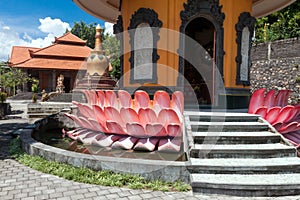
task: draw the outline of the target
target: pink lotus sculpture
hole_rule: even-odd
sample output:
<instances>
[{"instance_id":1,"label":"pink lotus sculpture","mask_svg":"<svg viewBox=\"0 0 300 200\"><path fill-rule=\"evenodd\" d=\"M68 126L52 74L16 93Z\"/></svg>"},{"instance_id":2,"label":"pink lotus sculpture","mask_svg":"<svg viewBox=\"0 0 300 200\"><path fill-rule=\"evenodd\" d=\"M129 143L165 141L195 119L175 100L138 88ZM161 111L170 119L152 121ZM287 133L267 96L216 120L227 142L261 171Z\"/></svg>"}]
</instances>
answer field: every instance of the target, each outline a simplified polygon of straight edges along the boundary
<instances>
[{"instance_id":1,"label":"pink lotus sculpture","mask_svg":"<svg viewBox=\"0 0 300 200\"><path fill-rule=\"evenodd\" d=\"M255 91L252 96L250 102L249 106L248 113L255 114L259 114L266 120L280 133L286 138L294 145L298 148L300 145L300 105L288 105L288 99L290 92L289 90L281 90L276 94L276 90L271 90L265 95L266 90L263 88Z\"/></svg>"},{"instance_id":2,"label":"pink lotus sculpture","mask_svg":"<svg viewBox=\"0 0 300 200\"><path fill-rule=\"evenodd\" d=\"M183 126L182 128L184 102L184 97L181 91L173 92L171 100L168 93L164 91L157 91L154 95L153 100L150 100L149 96L145 91L139 90L135 92L133 100L127 91L122 90L118 90L117 94L111 90L101 91L103 90L85 90L84 92L88 100L88 104L83 104L76 102L72 103L78 107L78 115L65 114L70 118L78 125L78 128L68 131L63 130L63 133L67 135L74 140L80 141L84 144L90 144L103 147L107 147L147 151L160 151L179 152L181 147Z\"/></svg>"}]
</instances>

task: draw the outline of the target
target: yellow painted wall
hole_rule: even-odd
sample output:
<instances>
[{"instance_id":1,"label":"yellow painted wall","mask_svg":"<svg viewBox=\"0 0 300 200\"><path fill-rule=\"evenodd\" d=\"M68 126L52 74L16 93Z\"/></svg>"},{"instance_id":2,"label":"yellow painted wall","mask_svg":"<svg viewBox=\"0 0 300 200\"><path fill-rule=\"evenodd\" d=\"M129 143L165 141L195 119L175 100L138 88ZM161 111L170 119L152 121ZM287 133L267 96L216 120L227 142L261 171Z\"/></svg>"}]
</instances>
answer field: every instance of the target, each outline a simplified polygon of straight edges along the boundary
<instances>
[{"instance_id":1,"label":"yellow painted wall","mask_svg":"<svg viewBox=\"0 0 300 200\"><path fill-rule=\"evenodd\" d=\"M122 12L124 28L127 31L130 24L130 20L133 14L140 8L149 8L155 10L156 13L158 13L158 17L162 22L162 27L159 34L160 38L158 42L158 54L160 58L157 63L158 85L171 86L176 86L177 79L178 73L178 57L176 54L178 49L179 43L179 29L181 22L180 16L179 14L182 9L183 11L183 4L184 0L154 0L150 1L132 0L123 0L122 5ZM124 79L124 86L138 86L139 84L134 85L130 84L130 73L129 75L130 65L129 59L130 57L130 51L129 36L126 32L125 36L124 41L125 52L129 52L124 55L124 72L126 73ZM156 84L144 84L144 86L154 85Z\"/></svg>"},{"instance_id":2,"label":"yellow painted wall","mask_svg":"<svg viewBox=\"0 0 300 200\"><path fill-rule=\"evenodd\" d=\"M180 13L184 8L183 4L187 0L153 0L149 1L143 0L123 0L122 3L122 10L121 10L123 18L124 30L128 29L132 15L140 8L147 8L154 9L157 14L158 12L158 17L163 23L160 33L160 39L158 42L158 54L160 57L157 64L158 84L168 86L176 86L178 63L178 57L176 53L179 46L179 29L181 24ZM222 5L222 12L225 13L225 20L223 25L224 29L224 49L225 53L224 58L224 72L225 88L243 88L243 86L238 86L235 84L236 78L236 64L235 59L237 55L236 32L235 25L241 12L251 12L252 5L252 1L248 0L220 0L220 4ZM123 83L125 87L132 86L138 86L138 84L133 85L129 84L130 76L129 72L130 68L130 64L129 60L130 56L129 34L125 34L124 42L125 52L128 52L124 56L124 70L125 74ZM147 85L153 85L152 83Z\"/></svg>"},{"instance_id":3,"label":"yellow painted wall","mask_svg":"<svg viewBox=\"0 0 300 200\"><path fill-rule=\"evenodd\" d=\"M220 4L224 7L222 7L222 12L225 13L225 20L223 25L224 29L224 49L225 53L224 58L224 82L226 88L245 88L242 86L238 86L235 84L236 80L236 70L237 72L235 57L236 59L237 53L236 33L235 26L237 22L238 24L238 18L241 12L252 12L252 1L248 0L239 0L237 4L237 0L220 0Z\"/></svg>"}]
</instances>

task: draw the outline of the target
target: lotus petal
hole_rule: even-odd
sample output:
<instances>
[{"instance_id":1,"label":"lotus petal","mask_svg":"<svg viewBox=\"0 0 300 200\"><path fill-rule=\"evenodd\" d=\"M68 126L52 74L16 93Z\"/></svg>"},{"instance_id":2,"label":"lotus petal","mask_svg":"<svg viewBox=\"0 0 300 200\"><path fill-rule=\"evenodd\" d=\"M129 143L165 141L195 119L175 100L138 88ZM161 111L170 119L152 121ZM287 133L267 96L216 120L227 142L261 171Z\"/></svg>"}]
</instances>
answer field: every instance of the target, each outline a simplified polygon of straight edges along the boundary
<instances>
[{"instance_id":1,"label":"lotus petal","mask_svg":"<svg viewBox=\"0 0 300 200\"><path fill-rule=\"evenodd\" d=\"M127 134L131 136L134 136L140 138L146 137L145 130L143 126L141 124L137 123L127 123L126 126Z\"/></svg>"},{"instance_id":2,"label":"lotus petal","mask_svg":"<svg viewBox=\"0 0 300 200\"><path fill-rule=\"evenodd\" d=\"M167 126L167 130L168 136L173 137L182 137L182 130L180 124L170 124Z\"/></svg>"},{"instance_id":3,"label":"lotus petal","mask_svg":"<svg viewBox=\"0 0 300 200\"><path fill-rule=\"evenodd\" d=\"M88 119L93 126L95 128L93 130L101 132L105 133L103 132L107 132L106 126L105 128L101 123L100 123L97 121L93 119L90 118Z\"/></svg>"},{"instance_id":4,"label":"lotus petal","mask_svg":"<svg viewBox=\"0 0 300 200\"><path fill-rule=\"evenodd\" d=\"M96 128L94 128L92 123L87 119L83 117L80 117L77 119L81 120L83 127L86 128L90 130L94 130Z\"/></svg>"},{"instance_id":5,"label":"lotus petal","mask_svg":"<svg viewBox=\"0 0 300 200\"><path fill-rule=\"evenodd\" d=\"M101 107L97 105L93 105L93 108L95 117L100 124L106 129L106 120L107 120L106 116L103 111Z\"/></svg>"},{"instance_id":6,"label":"lotus petal","mask_svg":"<svg viewBox=\"0 0 300 200\"><path fill-rule=\"evenodd\" d=\"M276 90L272 89L274 90L271 90L267 93L265 98L264 105L265 106L268 108L270 108L274 106L275 106L275 98Z\"/></svg>"},{"instance_id":7,"label":"lotus petal","mask_svg":"<svg viewBox=\"0 0 300 200\"><path fill-rule=\"evenodd\" d=\"M176 112L172 109L162 109L158 116L158 122L164 124L162 125L166 126L171 123L175 123L180 124L180 120Z\"/></svg>"},{"instance_id":8,"label":"lotus petal","mask_svg":"<svg viewBox=\"0 0 300 200\"><path fill-rule=\"evenodd\" d=\"M134 137L125 137L121 138L117 141L112 144L112 148L124 149L127 150L132 149L134 145L137 141L138 139Z\"/></svg>"},{"instance_id":9,"label":"lotus petal","mask_svg":"<svg viewBox=\"0 0 300 200\"><path fill-rule=\"evenodd\" d=\"M300 116L300 106L292 106L294 107L291 112L289 118L286 119L286 122L297 121L297 118L299 119L300 118L299 114ZM299 122L300 122L299 120L298 123Z\"/></svg>"},{"instance_id":10,"label":"lotus petal","mask_svg":"<svg viewBox=\"0 0 300 200\"><path fill-rule=\"evenodd\" d=\"M165 91L159 90L155 92L153 100L153 105L158 105L162 108L169 108L170 106L170 97L168 93Z\"/></svg>"},{"instance_id":11,"label":"lotus petal","mask_svg":"<svg viewBox=\"0 0 300 200\"><path fill-rule=\"evenodd\" d=\"M86 118L94 118L94 113L92 109L88 106L83 104L81 104L75 101L72 102L72 103L77 106L80 113L80 114Z\"/></svg>"},{"instance_id":12,"label":"lotus petal","mask_svg":"<svg viewBox=\"0 0 300 200\"><path fill-rule=\"evenodd\" d=\"M152 136L157 137L164 137L168 136L167 132L165 128L162 124L156 123L154 124L147 124L146 127L146 135L150 137Z\"/></svg>"},{"instance_id":13,"label":"lotus petal","mask_svg":"<svg viewBox=\"0 0 300 200\"><path fill-rule=\"evenodd\" d=\"M84 127L84 125L82 121L76 116L72 115L68 113L65 113L65 116L69 117L71 119L80 127Z\"/></svg>"},{"instance_id":14,"label":"lotus petal","mask_svg":"<svg viewBox=\"0 0 300 200\"><path fill-rule=\"evenodd\" d=\"M300 142L300 134L296 131L292 132L290 132L284 135L285 138L288 134L289 135L293 136L293 137L298 139Z\"/></svg>"},{"instance_id":15,"label":"lotus petal","mask_svg":"<svg viewBox=\"0 0 300 200\"><path fill-rule=\"evenodd\" d=\"M288 104L288 99L290 91L288 90L279 90L275 100L275 105L278 106L284 107L285 106Z\"/></svg>"},{"instance_id":16,"label":"lotus petal","mask_svg":"<svg viewBox=\"0 0 300 200\"><path fill-rule=\"evenodd\" d=\"M98 90L96 91L97 97L97 105L98 105L102 108L104 108L106 99L104 91L100 90Z\"/></svg>"},{"instance_id":17,"label":"lotus petal","mask_svg":"<svg viewBox=\"0 0 300 200\"><path fill-rule=\"evenodd\" d=\"M63 133L65 134L70 138L74 140L77 140L79 134L82 134L88 131L86 129L78 128L70 131L65 131L63 128Z\"/></svg>"},{"instance_id":18,"label":"lotus petal","mask_svg":"<svg viewBox=\"0 0 300 200\"><path fill-rule=\"evenodd\" d=\"M159 122L157 121L157 117L155 113L152 109L148 108L140 108L138 114L139 120L143 126L146 126L146 124L155 123Z\"/></svg>"},{"instance_id":19,"label":"lotus petal","mask_svg":"<svg viewBox=\"0 0 300 200\"><path fill-rule=\"evenodd\" d=\"M80 139L83 141L80 141L84 144L91 145L93 140L94 140L94 138L99 134L91 131L83 137Z\"/></svg>"},{"instance_id":20,"label":"lotus petal","mask_svg":"<svg viewBox=\"0 0 300 200\"><path fill-rule=\"evenodd\" d=\"M259 107L255 112L255 114L257 114L261 116L263 118L265 118L267 114L267 109L268 111L267 107L263 106L264 107Z\"/></svg>"},{"instance_id":21,"label":"lotus petal","mask_svg":"<svg viewBox=\"0 0 300 200\"><path fill-rule=\"evenodd\" d=\"M299 144L287 138L286 138L289 142L297 148L299 148Z\"/></svg>"},{"instance_id":22,"label":"lotus petal","mask_svg":"<svg viewBox=\"0 0 300 200\"><path fill-rule=\"evenodd\" d=\"M181 143L181 139L177 139L163 138L164 139L160 139L158 146L158 151L171 152L179 152L180 150Z\"/></svg>"},{"instance_id":23,"label":"lotus petal","mask_svg":"<svg viewBox=\"0 0 300 200\"><path fill-rule=\"evenodd\" d=\"M300 130L300 123L294 122L289 123L288 125L284 126L281 127L278 131L282 134L288 133L291 132Z\"/></svg>"},{"instance_id":24,"label":"lotus petal","mask_svg":"<svg viewBox=\"0 0 300 200\"><path fill-rule=\"evenodd\" d=\"M283 126L285 125L281 122L277 122L271 125L278 131L282 126Z\"/></svg>"},{"instance_id":25,"label":"lotus petal","mask_svg":"<svg viewBox=\"0 0 300 200\"><path fill-rule=\"evenodd\" d=\"M287 122L287 119L288 121L292 113L292 111L294 108L294 106L289 106L289 105L284 107L280 110L278 118L276 120L277 122L281 122L283 123Z\"/></svg>"},{"instance_id":26,"label":"lotus petal","mask_svg":"<svg viewBox=\"0 0 300 200\"><path fill-rule=\"evenodd\" d=\"M267 114L265 118L270 124L271 124L275 123L278 117L279 113L281 109L280 107L273 107L269 109L268 108Z\"/></svg>"},{"instance_id":27,"label":"lotus petal","mask_svg":"<svg viewBox=\"0 0 300 200\"><path fill-rule=\"evenodd\" d=\"M117 99L116 94L114 91L110 90L106 90L105 92L106 102L106 106L109 107L113 107L117 109L118 111L118 103Z\"/></svg>"},{"instance_id":28,"label":"lotus petal","mask_svg":"<svg viewBox=\"0 0 300 200\"><path fill-rule=\"evenodd\" d=\"M142 90L137 90L135 93L135 104L134 106L136 111L140 110L138 109L141 108L146 108L150 106L150 99L148 93Z\"/></svg>"},{"instance_id":29,"label":"lotus petal","mask_svg":"<svg viewBox=\"0 0 300 200\"><path fill-rule=\"evenodd\" d=\"M124 124L128 122L135 122L139 123L140 121L139 117L135 110L134 110L131 108L121 108L120 112L120 116L122 120L124 123Z\"/></svg>"},{"instance_id":30,"label":"lotus petal","mask_svg":"<svg viewBox=\"0 0 300 200\"><path fill-rule=\"evenodd\" d=\"M96 92L93 90L85 90L83 91L86 96L87 102L90 106L91 105L97 104L97 100L98 102Z\"/></svg>"},{"instance_id":31,"label":"lotus petal","mask_svg":"<svg viewBox=\"0 0 300 200\"><path fill-rule=\"evenodd\" d=\"M84 138L87 138L85 137L91 133L91 131L87 130L86 131L79 134L78 135L76 140L82 143L84 143Z\"/></svg>"},{"instance_id":32,"label":"lotus petal","mask_svg":"<svg viewBox=\"0 0 300 200\"><path fill-rule=\"evenodd\" d=\"M112 134L127 135L126 131L125 131L119 123L115 121L108 120L107 122L106 120L106 124L108 132L108 133Z\"/></svg>"},{"instance_id":33,"label":"lotus petal","mask_svg":"<svg viewBox=\"0 0 300 200\"><path fill-rule=\"evenodd\" d=\"M125 108L129 108L132 107L132 100L131 96L127 91L123 90L118 90L118 95L121 107Z\"/></svg>"},{"instance_id":34,"label":"lotus petal","mask_svg":"<svg viewBox=\"0 0 300 200\"><path fill-rule=\"evenodd\" d=\"M119 112L113 107L105 107L104 109L104 113L106 117L107 120L112 120L118 123L119 124L123 127L126 125L124 123Z\"/></svg>"},{"instance_id":35,"label":"lotus petal","mask_svg":"<svg viewBox=\"0 0 300 200\"><path fill-rule=\"evenodd\" d=\"M144 151L154 151L155 148L159 140L158 138L141 138L141 140L140 138L136 144L133 149L135 150Z\"/></svg>"},{"instance_id":36,"label":"lotus petal","mask_svg":"<svg viewBox=\"0 0 300 200\"><path fill-rule=\"evenodd\" d=\"M182 92L180 91L176 91L172 94L171 107L172 108L177 112L178 110L180 114L183 114L184 108L184 96Z\"/></svg>"},{"instance_id":37,"label":"lotus petal","mask_svg":"<svg viewBox=\"0 0 300 200\"><path fill-rule=\"evenodd\" d=\"M260 89L259 89L253 92L252 96L250 100L248 111L248 113L253 114L254 114L259 107L263 106L264 102L264 96L265 90L266 89L262 88Z\"/></svg>"},{"instance_id":38,"label":"lotus petal","mask_svg":"<svg viewBox=\"0 0 300 200\"><path fill-rule=\"evenodd\" d=\"M93 145L95 145L103 147L110 147L113 143L121 138L120 136L112 135L102 135L104 136L99 136L95 137L95 138L92 142Z\"/></svg>"},{"instance_id":39,"label":"lotus petal","mask_svg":"<svg viewBox=\"0 0 300 200\"><path fill-rule=\"evenodd\" d=\"M290 141L294 146L298 146L300 143L300 139L297 135L288 133L283 135L285 136L284 137Z\"/></svg>"}]
</instances>

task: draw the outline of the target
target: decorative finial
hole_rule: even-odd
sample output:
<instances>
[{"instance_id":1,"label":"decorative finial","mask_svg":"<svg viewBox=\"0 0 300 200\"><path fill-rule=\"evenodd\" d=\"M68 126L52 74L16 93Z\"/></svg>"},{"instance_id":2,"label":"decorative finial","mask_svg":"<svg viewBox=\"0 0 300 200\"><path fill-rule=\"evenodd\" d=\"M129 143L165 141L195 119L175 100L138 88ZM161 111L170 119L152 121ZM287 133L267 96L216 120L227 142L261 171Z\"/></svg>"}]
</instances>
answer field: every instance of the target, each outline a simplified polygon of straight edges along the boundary
<instances>
[{"instance_id":1,"label":"decorative finial","mask_svg":"<svg viewBox=\"0 0 300 200\"><path fill-rule=\"evenodd\" d=\"M96 27L95 42L95 46L94 50L96 51L100 51L101 54L103 54L102 43L102 39L101 35L103 28L98 24Z\"/></svg>"}]
</instances>

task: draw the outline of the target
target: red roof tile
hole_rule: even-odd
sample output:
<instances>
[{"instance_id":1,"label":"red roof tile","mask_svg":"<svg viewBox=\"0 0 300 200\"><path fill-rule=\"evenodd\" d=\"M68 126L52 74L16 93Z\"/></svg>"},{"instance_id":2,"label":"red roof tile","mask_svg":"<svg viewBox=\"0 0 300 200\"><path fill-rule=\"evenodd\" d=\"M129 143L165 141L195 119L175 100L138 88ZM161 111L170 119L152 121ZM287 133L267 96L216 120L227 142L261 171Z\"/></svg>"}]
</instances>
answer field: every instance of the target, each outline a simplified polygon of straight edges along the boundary
<instances>
[{"instance_id":1,"label":"red roof tile","mask_svg":"<svg viewBox=\"0 0 300 200\"><path fill-rule=\"evenodd\" d=\"M40 48L27 47L19 46L14 46L12 47L11 56L9 60L10 63L18 63L23 62L31 58L30 53L30 51L36 51L40 49Z\"/></svg>"},{"instance_id":2,"label":"red roof tile","mask_svg":"<svg viewBox=\"0 0 300 200\"><path fill-rule=\"evenodd\" d=\"M79 70L86 70L86 62L82 60L78 60L60 59L53 59L37 58L33 58L19 65L15 65L12 67L23 68L28 68L51 69L60 69Z\"/></svg>"},{"instance_id":3,"label":"red roof tile","mask_svg":"<svg viewBox=\"0 0 300 200\"><path fill-rule=\"evenodd\" d=\"M75 35L70 32L69 32L64 35L58 38L55 38L54 44L55 43L75 43L79 44L86 45L86 43L87 41L81 39Z\"/></svg>"},{"instance_id":4,"label":"red roof tile","mask_svg":"<svg viewBox=\"0 0 300 200\"><path fill-rule=\"evenodd\" d=\"M86 42L69 32L62 36L63 37L56 38L54 44L44 48L19 47L13 46L10 61L10 66L20 68L28 68L51 69L64 69L79 70L85 62L84 62L91 52L91 48L85 46ZM85 64L82 68L86 69Z\"/></svg>"},{"instance_id":5,"label":"red roof tile","mask_svg":"<svg viewBox=\"0 0 300 200\"><path fill-rule=\"evenodd\" d=\"M66 44L54 44L52 45L34 52L32 55L32 57L41 56L48 56L69 57L73 57L86 58L89 54L91 50L90 48L86 46L82 46Z\"/></svg>"}]
</instances>

